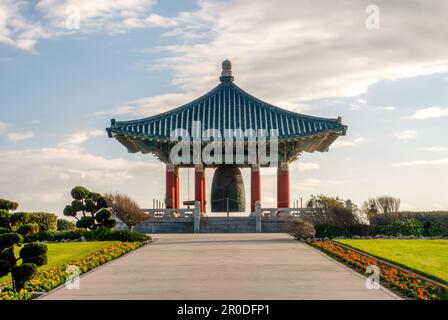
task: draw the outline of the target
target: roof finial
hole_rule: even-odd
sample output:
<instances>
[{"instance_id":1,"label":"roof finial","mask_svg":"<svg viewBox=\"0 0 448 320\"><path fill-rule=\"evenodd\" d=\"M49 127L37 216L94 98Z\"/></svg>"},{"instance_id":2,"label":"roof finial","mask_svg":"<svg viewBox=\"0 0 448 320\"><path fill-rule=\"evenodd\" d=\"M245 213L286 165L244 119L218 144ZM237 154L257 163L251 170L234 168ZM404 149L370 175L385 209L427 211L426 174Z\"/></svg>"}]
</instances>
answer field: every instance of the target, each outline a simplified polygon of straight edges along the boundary
<instances>
[{"instance_id":1,"label":"roof finial","mask_svg":"<svg viewBox=\"0 0 448 320\"><path fill-rule=\"evenodd\" d=\"M221 81L222 82L234 81L234 77L232 75L232 65L231 61L226 59L222 63L222 70L220 79Z\"/></svg>"}]
</instances>

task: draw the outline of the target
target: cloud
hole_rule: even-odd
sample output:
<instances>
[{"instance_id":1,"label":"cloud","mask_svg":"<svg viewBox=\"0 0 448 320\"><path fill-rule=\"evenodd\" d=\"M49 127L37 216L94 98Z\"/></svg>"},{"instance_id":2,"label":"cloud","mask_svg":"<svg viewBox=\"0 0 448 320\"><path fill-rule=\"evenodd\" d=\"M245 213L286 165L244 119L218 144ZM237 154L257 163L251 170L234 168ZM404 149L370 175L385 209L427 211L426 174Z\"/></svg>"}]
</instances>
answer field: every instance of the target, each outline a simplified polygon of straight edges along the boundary
<instances>
[{"instance_id":1,"label":"cloud","mask_svg":"<svg viewBox=\"0 0 448 320\"><path fill-rule=\"evenodd\" d=\"M432 118L435 118L448 117L448 107L440 107L434 106L436 107L431 107L419 109L415 111L415 113L408 117L409 119L424 120Z\"/></svg>"},{"instance_id":2,"label":"cloud","mask_svg":"<svg viewBox=\"0 0 448 320\"><path fill-rule=\"evenodd\" d=\"M106 134L103 130L76 130L67 135L62 139L58 145L58 147L76 147L84 143L91 137L98 137Z\"/></svg>"},{"instance_id":3,"label":"cloud","mask_svg":"<svg viewBox=\"0 0 448 320\"><path fill-rule=\"evenodd\" d=\"M393 165L398 166L422 166L441 165L448 164L448 158L443 158L445 159L428 160L424 160L408 161L396 163Z\"/></svg>"},{"instance_id":4,"label":"cloud","mask_svg":"<svg viewBox=\"0 0 448 320\"><path fill-rule=\"evenodd\" d=\"M20 141L29 139L33 137L34 135L33 131L29 130L25 130L27 131L13 132L7 134L7 138L11 141Z\"/></svg>"},{"instance_id":5,"label":"cloud","mask_svg":"<svg viewBox=\"0 0 448 320\"><path fill-rule=\"evenodd\" d=\"M175 93L170 93L149 97L141 98L127 103L127 104L115 107L110 110L105 110L92 113L92 115L101 116L107 115L111 116L130 115L150 116L175 108L192 101L197 97L193 94Z\"/></svg>"},{"instance_id":6,"label":"cloud","mask_svg":"<svg viewBox=\"0 0 448 320\"><path fill-rule=\"evenodd\" d=\"M379 106L375 108L377 109L376 110L380 111L384 111L391 112L396 110L397 109L393 106Z\"/></svg>"},{"instance_id":7,"label":"cloud","mask_svg":"<svg viewBox=\"0 0 448 320\"><path fill-rule=\"evenodd\" d=\"M446 146L435 146L433 147L429 147L423 148L423 150L433 152L435 152L448 151L448 147Z\"/></svg>"},{"instance_id":8,"label":"cloud","mask_svg":"<svg viewBox=\"0 0 448 320\"><path fill-rule=\"evenodd\" d=\"M302 189L307 190L314 190L319 187L323 185L337 185L345 183L343 182L345 181L335 180L327 180L315 179L311 178L309 179L301 180L300 185Z\"/></svg>"},{"instance_id":9,"label":"cloud","mask_svg":"<svg viewBox=\"0 0 448 320\"><path fill-rule=\"evenodd\" d=\"M7 130L11 128L12 126L13 128L13 125L5 122L1 122L0 120L0 134L4 134L3 133L7 132Z\"/></svg>"},{"instance_id":10,"label":"cloud","mask_svg":"<svg viewBox=\"0 0 448 320\"><path fill-rule=\"evenodd\" d=\"M299 160L300 161L296 161L291 164L291 170L297 170L300 172L308 171L313 170L317 170L320 168L319 164L310 162L303 162Z\"/></svg>"},{"instance_id":11,"label":"cloud","mask_svg":"<svg viewBox=\"0 0 448 320\"><path fill-rule=\"evenodd\" d=\"M0 42L15 47L25 50L32 50L38 40L48 37L48 35L39 22L32 22L25 18L23 12L27 6L24 1L4 0L0 4Z\"/></svg>"},{"instance_id":12,"label":"cloud","mask_svg":"<svg viewBox=\"0 0 448 320\"><path fill-rule=\"evenodd\" d=\"M82 185L99 192L115 191L119 190L140 198L150 200L148 187L154 188L161 183L164 176L164 169L162 163L147 161L130 161L118 158L111 159L83 153L79 149L59 148L45 148L41 149L29 149L25 150L0 152L0 185L9 187L2 189L2 197L18 200L22 210L50 210L60 214L66 203L71 202L69 192L74 185Z\"/></svg>"},{"instance_id":13,"label":"cloud","mask_svg":"<svg viewBox=\"0 0 448 320\"><path fill-rule=\"evenodd\" d=\"M366 139L362 137L358 137L350 140L344 139L345 138L340 138L333 143L330 148L333 149L335 149L347 147L352 147L356 146L361 143L366 141Z\"/></svg>"},{"instance_id":14,"label":"cloud","mask_svg":"<svg viewBox=\"0 0 448 320\"><path fill-rule=\"evenodd\" d=\"M112 34L123 33L133 29L155 26L175 26L169 19L150 14L156 0L121 0L117 1L103 0L92 1L88 0L39 0L36 5L32 2L9 0L3 0L0 4L0 42L25 50L32 51L40 40L78 33L102 32ZM66 21L72 13L67 9L71 6L75 6L79 10L80 18L80 30L69 30L66 26ZM26 13L32 13L33 19Z\"/></svg>"},{"instance_id":15,"label":"cloud","mask_svg":"<svg viewBox=\"0 0 448 320\"><path fill-rule=\"evenodd\" d=\"M402 131L394 133L394 136L399 140L406 143L417 138L418 132L415 130L405 130L403 131Z\"/></svg>"}]
</instances>

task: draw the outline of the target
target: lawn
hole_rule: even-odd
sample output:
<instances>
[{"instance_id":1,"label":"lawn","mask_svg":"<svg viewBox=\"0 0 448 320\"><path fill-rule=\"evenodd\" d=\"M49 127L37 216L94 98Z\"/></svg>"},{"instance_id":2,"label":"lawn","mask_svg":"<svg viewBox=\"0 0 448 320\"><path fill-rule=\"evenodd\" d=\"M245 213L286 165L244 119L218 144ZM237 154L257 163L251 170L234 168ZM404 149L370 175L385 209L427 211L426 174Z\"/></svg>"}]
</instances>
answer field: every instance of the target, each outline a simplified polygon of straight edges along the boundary
<instances>
[{"instance_id":1,"label":"lawn","mask_svg":"<svg viewBox=\"0 0 448 320\"><path fill-rule=\"evenodd\" d=\"M85 256L90 254L102 248L110 245L116 243L116 241L100 241L96 242L80 242L58 243L48 243L48 254L47 252L48 260L48 264L38 268L44 269L51 266L58 265L68 262L73 259ZM11 282L11 278L10 274L0 278L0 286L3 286ZM21 249L19 247L16 247L16 257Z\"/></svg>"},{"instance_id":2,"label":"lawn","mask_svg":"<svg viewBox=\"0 0 448 320\"><path fill-rule=\"evenodd\" d=\"M445 281L448 281L448 240L435 240L417 239L413 240L403 239L342 239L337 241L375 256L413 270L427 276Z\"/></svg>"}]
</instances>

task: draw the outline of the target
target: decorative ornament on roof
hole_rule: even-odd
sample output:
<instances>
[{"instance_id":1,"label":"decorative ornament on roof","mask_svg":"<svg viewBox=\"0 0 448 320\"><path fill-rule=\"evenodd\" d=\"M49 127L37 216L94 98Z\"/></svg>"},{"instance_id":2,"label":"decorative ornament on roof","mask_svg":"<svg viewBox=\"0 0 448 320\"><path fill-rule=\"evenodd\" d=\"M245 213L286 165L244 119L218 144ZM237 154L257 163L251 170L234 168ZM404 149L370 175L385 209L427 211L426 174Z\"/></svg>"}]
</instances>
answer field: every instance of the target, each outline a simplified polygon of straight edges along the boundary
<instances>
[{"instance_id":1,"label":"decorative ornament on roof","mask_svg":"<svg viewBox=\"0 0 448 320\"><path fill-rule=\"evenodd\" d=\"M230 82L234 81L234 78L232 74L232 65L231 61L226 59L222 63L222 70L220 80L222 82Z\"/></svg>"}]
</instances>

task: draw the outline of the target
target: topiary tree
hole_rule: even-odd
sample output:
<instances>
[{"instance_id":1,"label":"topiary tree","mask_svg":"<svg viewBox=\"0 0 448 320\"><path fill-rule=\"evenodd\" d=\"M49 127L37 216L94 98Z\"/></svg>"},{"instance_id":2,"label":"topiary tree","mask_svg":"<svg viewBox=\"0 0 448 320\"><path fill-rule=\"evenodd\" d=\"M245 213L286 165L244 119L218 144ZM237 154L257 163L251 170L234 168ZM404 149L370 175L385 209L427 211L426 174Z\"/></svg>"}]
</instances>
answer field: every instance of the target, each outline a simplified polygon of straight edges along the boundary
<instances>
[{"instance_id":1,"label":"topiary tree","mask_svg":"<svg viewBox=\"0 0 448 320\"><path fill-rule=\"evenodd\" d=\"M92 230L99 227L112 228L115 226L116 222L111 218L112 214L108 207L107 201L101 194L90 191L84 187L80 186L76 186L71 191L71 195L74 200L64 208L63 215L73 217L77 220L76 226L79 228L87 228ZM78 218L78 213L82 216Z\"/></svg>"},{"instance_id":2,"label":"topiary tree","mask_svg":"<svg viewBox=\"0 0 448 320\"><path fill-rule=\"evenodd\" d=\"M7 227L2 228L7 231L0 233L0 277L6 275L11 272L13 288L13 290L19 291L26 287L26 282L30 280L36 275L37 267L47 263L47 247L45 244L37 243L30 243L25 245L19 252L19 257L16 258L14 250L15 246L20 246L23 242L23 236L20 234L12 231L12 226L19 221L18 216L10 215L8 209L4 209L1 223ZM37 231L39 226L31 224L25 224L18 227L18 232L20 232L27 236L28 236ZM19 260L22 260L22 264L18 265ZM17 205L11 207L16 209L17 209Z\"/></svg>"},{"instance_id":3,"label":"topiary tree","mask_svg":"<svg viewBox=\"0 0 448 320\"><path fill-rule=\"evenodd\" d=\"M63 219L58 219L57 222L57 230L60 231L65 231L72 230L76 228L76 226L73 222Z\"/></svg>"}]
</instances>

